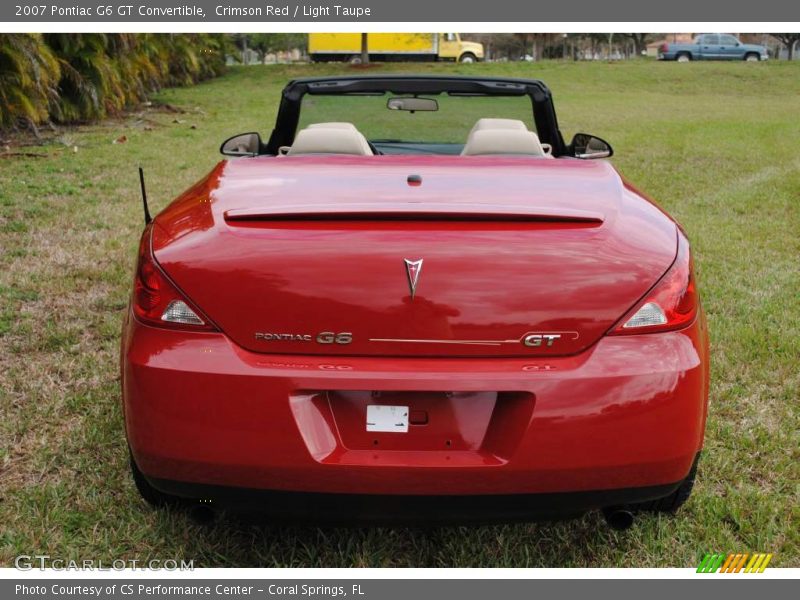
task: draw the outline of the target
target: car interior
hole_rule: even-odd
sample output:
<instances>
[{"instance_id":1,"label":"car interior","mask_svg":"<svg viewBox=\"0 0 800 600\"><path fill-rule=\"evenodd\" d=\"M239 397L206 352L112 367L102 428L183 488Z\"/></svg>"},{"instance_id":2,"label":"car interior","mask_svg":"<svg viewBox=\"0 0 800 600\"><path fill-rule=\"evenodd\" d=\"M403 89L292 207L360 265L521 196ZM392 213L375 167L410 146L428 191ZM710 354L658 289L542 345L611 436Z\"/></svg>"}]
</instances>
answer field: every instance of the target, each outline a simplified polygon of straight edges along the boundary
<instances>
[{"instance_id":1,"label":"car interior","mask_svg":"<svg viewBox=\"0 0 800 600\"><path fill-rule=\"evenodd\" d=\"M461 156L525 156L543 158L552 158L552 150L549 144L541 143L536 133L529 130L523 121L514 119L490 118L480 118L474 125L470 131L461 152ZM326 155L334 154L343 155L370 156L382 153L362 135L352 123L344 122L326 122L310 124L296 133L293 145L280 147L279 156Z\"/></svg>"}]
</instances>

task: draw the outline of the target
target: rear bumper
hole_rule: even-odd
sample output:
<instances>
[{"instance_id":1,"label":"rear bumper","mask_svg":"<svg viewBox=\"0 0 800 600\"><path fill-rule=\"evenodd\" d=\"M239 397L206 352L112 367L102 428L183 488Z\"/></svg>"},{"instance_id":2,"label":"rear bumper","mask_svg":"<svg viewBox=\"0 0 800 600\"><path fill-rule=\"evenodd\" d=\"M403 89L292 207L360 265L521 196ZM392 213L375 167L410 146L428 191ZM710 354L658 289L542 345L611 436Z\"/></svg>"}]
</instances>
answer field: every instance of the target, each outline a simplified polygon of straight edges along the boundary
<instances>
[{"instance_id":1,"label":"rear bumper","mask_svg":"<svg viewBox=\"0 0 800 600\"><path fill-rule=\"evenodd\" d=\"M356 523L360 524L445 523L480 522L484 523L557 519L576 516L593 509L628 505L666 497L675 491L681 483L647 487L559 493L490 495L396 495L340 494L292 492L210 485L148 478L149 483L161 491L176 496L202 501L204 505L214 508L229 508L241 512L253 512L283 521L294 521L341 524Z\"/></svg>"},{"instance_id":2,"label":"rear bumper","mask_svg":"<svg viewBox=\"0 0 800 600\"><path fill-rule=\"evenodd\" d=\"M122 382L126 431L134 459L145 476L159 489L180 495L237 496L237 489L247 496L285 492L321 494L397 496L400 505L412 496L450 496L484 496L499 509L503 496L578 493L576 510L667 495L687 474L703 442L708 390L707 337L703 315L687 330L650 335L607 337L579 356L545 359L438 359L284 356L256 354L241 349L221 334L184 333L147 327L128 317L122 347ZM431 422L402 433L366 433L363 404L380 402L430 408ZM386 391L388 400L370 398L373 390ZM540 496L545 505L564 498Z\"/></svg>"}]
</instances>

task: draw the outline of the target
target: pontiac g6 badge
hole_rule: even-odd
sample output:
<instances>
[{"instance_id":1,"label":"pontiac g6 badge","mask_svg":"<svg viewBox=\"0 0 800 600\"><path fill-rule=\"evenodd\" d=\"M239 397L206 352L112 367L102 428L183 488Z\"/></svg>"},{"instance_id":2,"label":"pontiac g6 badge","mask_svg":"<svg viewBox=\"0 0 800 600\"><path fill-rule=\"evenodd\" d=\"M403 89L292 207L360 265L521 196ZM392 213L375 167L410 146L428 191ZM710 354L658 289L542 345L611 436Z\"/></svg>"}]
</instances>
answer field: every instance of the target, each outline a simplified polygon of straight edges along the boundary
<instances>
[{"instance_id":1,"label":"pontiac g6 badge","mask_svg":"<svg viewBox=\"0 0 800 600\"><path fill-rule=\"evenodd\" d=\"M255 339L263 341L281 341L310 342L315 339L318 344L339 344L343 345L350 344L353 340L353 334L350 332L338 332L325 331L319 333L315 338L310 334L275 333L265 332L255 332Z\"/></svg>"},{"instance_id":2,"label":"pontiac g6 badge","mask_svg":"<svg viewBox=\"0 0 800 600\"><path fill-rule=\"evenodd\" d=\"M407 277L411 298L414 299L417 285L421 272L423 264L423 259L421 259L414 261L408 259L404 259Z\"/></svg>"}]
</instances>

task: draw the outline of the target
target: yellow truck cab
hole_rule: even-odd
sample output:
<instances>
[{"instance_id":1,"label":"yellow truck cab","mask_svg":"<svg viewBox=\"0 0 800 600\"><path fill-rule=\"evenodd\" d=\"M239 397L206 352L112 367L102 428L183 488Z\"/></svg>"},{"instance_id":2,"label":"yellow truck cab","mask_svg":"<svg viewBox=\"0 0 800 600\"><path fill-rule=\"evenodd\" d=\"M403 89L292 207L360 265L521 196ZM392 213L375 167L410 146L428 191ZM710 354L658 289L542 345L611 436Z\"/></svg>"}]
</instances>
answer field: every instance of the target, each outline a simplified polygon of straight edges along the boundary
<instances>
[{"instance_id":1,"label":"yellow truck cab","mask_svg":"<svg viewBox=\"0 0 800 600\"><path fill-rule=\"evenodd\" d=\"M476 62L484 59L484 49L482 44L476 42L462 41L458 33L368 33L367 44L370 61L456 61L466 63ZM308 50L309 56L313 62L346 61L357 63L361 61L362 33L308 33Z\"/></svg>"},{"instance_id":2,"label":"yellow truck cab","mask_svg":"<svg viewBox=\"0 0 800 600\"><path fill-rule=\"evenodd\" d=\"M452 60L465 63L476 62L484 59L484 49L482 44L476 42L462 41L459 33L443 33L437 34L439 39L438 60Z\"/></svg>"}]
</instances>

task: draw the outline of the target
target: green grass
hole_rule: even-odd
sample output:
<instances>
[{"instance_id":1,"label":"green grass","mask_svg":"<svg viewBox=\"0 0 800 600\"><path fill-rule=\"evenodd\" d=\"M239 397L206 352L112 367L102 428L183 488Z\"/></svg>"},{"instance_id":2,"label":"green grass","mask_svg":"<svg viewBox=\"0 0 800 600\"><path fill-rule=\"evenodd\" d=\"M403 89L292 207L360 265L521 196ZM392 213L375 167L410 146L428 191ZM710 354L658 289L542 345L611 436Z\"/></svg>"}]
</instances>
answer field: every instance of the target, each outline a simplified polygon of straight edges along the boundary
<instances>
[{"instance_id":1,"label":"green grass","mask_svg":"<svg viewBox=\"0 0 800 600\"><path fill-rule=\"evenodd\" d=\"M693 566L705 552L773 551L773 566L800 566L798 514L800 487L800 420L797 415L800 365L800 64L661 64L645 61L616 64L417 65L413 71L542 77L552 88L564 136L587 130L611 141L617 152L612 162L682 222L692 240L712 335L712 386L706 448L693 498L676 517L642 516L628 533L611 532L594 513L572 522L426 530L397 528L363 529L269 528L225 520L204 528L183 514L152 510L140 500L129 477L119 398L118 365L119 332L142 222L136 166L144 165L155 212L214 165L220 141L237 132L271 130L281 87L290 77L348 71L348 67L255 67L234 69L223 78L191 88L167 90L154 99L187 111L179 114L154 107L113 122L67 130L45 146L12 149L46 154L46 158L0 158L0 564L10 564L15 555L43 553L62 558L185 558L209 566ZM408 69L400 65L372 69L372 73ZM111 143L125 134L127 143Z\"/></svg>"}]
</instances>

